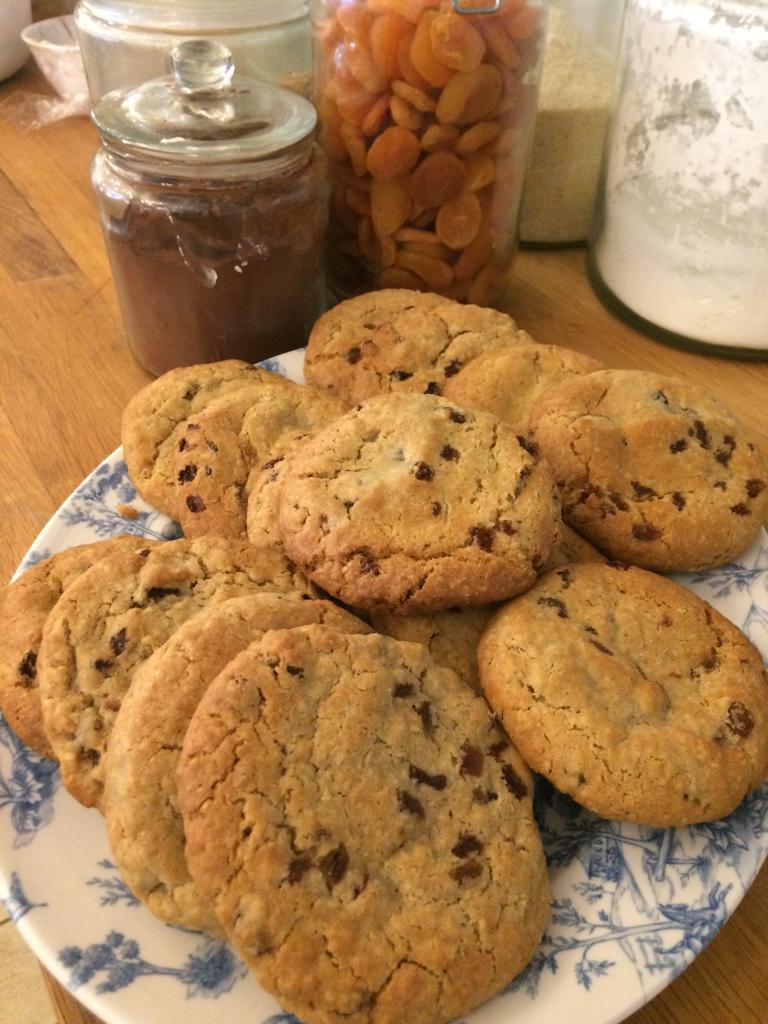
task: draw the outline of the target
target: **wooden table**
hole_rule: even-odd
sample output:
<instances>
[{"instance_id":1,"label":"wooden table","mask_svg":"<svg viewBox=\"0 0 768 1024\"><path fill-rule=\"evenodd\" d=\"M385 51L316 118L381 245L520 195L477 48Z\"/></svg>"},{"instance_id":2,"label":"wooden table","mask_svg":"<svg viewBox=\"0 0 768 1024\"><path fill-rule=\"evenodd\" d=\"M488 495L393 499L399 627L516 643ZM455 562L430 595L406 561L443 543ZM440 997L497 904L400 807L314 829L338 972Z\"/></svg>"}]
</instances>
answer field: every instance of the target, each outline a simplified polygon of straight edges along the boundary
<instances>
[{"instance_id":1,"label":"wooden table","mask_svg":"<svg viewBox=\"0 0 768 1024\"><path fill-rule=\"evenodd\" d=\"M149 379L127 353L89 182L89 163L96 144L92 127L83 119L65 121L25 135L4 121L0 106L0 511L0 579L8 577L46 520L89 471L118 445L122 406ZM513 293L515 317L540 341L561 343L590 354L615 367L639 367L674 374L708 386L739 412L768 448L768 365L725 361L687 354L650 341L612 318L597 302L586 283L582 250L521 254ZM768 870L764 869L737 912L695 963L654 1001L630 1018L631 1024L765 1024L768 1020ZM51 984L58 1020L67 1024L93 1024L94 1019L55 983ZM21 89L41 91L40 83L29 69L0 88L0 101ZM4 1019L3 971L0 971L0 1024L15 1024L15 1018Z\"/></svg>"}]
</instances>

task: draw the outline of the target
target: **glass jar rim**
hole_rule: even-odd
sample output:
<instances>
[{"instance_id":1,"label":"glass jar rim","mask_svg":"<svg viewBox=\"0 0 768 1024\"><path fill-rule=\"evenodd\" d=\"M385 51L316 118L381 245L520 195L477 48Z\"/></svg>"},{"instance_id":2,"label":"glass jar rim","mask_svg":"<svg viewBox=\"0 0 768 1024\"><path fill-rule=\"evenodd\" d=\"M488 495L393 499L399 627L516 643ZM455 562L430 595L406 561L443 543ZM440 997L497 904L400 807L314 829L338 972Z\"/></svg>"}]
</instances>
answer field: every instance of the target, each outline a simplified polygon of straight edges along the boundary
<instances>
[{"instance_id":1,"label":"glass jar rim","mask_svg":"<svg viewBox=\"0 0 768 1024\"><path fill-rule=\"evenodd\" d=\"M105 21L161 30L199 30L203 28L256 28L287 22L307 15L309 10L308 0L229 0L225 5L219 0L186 0L182 5L175 0L81 0L80 8Z\"/></svg>"}]
</instances>

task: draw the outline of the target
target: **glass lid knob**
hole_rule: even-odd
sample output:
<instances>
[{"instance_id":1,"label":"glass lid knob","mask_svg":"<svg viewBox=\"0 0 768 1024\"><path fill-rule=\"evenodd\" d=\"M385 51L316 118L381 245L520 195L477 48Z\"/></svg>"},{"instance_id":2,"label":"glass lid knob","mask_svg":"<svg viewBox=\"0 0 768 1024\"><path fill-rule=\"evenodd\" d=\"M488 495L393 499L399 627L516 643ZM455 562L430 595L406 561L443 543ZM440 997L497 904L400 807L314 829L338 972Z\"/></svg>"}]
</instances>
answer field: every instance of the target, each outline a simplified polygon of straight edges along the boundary
<instances>
[{"instance_id":1,"label":"glass lid knob","mask_svg":"<svg viewBox=\"0 0 768 1024\"><path fill-rule=\"evenodd\" d=\"M221 43L211 40L199 39L184 42L174 47L171 53L171 59L173 74L180 91L186 95L223 91L229 87L235 68L231 51Z\"/></svg>"}]
</instances>

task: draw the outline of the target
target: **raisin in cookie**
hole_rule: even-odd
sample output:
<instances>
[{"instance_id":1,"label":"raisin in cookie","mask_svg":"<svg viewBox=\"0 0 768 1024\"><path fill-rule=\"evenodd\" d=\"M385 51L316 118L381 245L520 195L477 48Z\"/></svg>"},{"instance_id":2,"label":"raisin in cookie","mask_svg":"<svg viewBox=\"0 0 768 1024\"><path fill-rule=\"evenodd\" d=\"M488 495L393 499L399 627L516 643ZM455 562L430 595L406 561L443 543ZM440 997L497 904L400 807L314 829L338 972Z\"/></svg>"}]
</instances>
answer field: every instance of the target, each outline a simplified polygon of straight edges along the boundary
<instances>
[{"instance_id":1,"label":"raisin in cookie","mask_svg":"<svg viewBox=\"0 0 768 1024\"><path fill-rule=\"evenodd\" d=\"M441 394L448 380L482 352L502 346L529 344L533 339L518 327L510 317L492 309L459 303L432 293L422 293L404 289L384 289L343 301L319 318L310 335L305 360L305 375L308 383L331 392L350 406L381 392L396 391Z\"/></svg>"},{"instance_id":2,"label":"raisin in cookie","mask_svg":"<svg viewBox=\"0 0 768 1024\"><path fill-rule=\"evenodd\" d=\"M152 547L154 543L138 536L126 535L92 544L82 545L62 551L32 566L0 594L0 707L7 722L27 745L46 757L54 756L44 729L37 675L37 664L44 626L49 614L66 588L97 560L116 550L136 550Z\"/></svg>"},{"instance_id":3,"label":"raisin in cookie","mask_svg":"<svg viewBox=\"0 0 768 1024\"><path fill-rule=\"evenodd\" d=\"M247 500L254 481L264 463L281 455L289 444L299 436L314 432L344 412L342 404L331 396L272 374L270 379L251 386L252 400L250 406L244 407L227 396L211 404L185 426L180 435L174 462L174 473L177 489L176 516L188 538L208 535L245 538Z\"/></svg>"},{"instance_id":4,"label":"raisin in cookie","mask_svg":"<svg viewBox=\"0 0 768 1024\"><path fill-rule=\"evenodd\" d=\"M224 930L268 990L307 1024L441 1024L462 1017L502 988L527 963L541 936L548 912L548 881L542 846L532 814L531 775L484 705L449 670L435 666L424 648L378 636L348 636L318 625L268 633L236 658L209 688L190 723L179 764L178 783L192 877L214 905Z\"/></svg>"},{"instance_id":5,"label":"raisin in cookie","mask_svg":"<svg viewBox=\"0 0 768 1024\"><path fill-rule=\"evenodd\" d=\"M97 805L101 797L104 770L103 761L112 724L135 671L186 620L205 607L258 590L311 593L308 581L273 550L258 550L245 542L208 538L192 541L174 541L136 551L116 551L96 563L68 587L47 618L37 666L45 729L54 752L61 763L62 780L71 794L87 807Z\"/></svg>"},{"instance_id":6,"label":"raisin in cookie","mask_svg":"<svg viewBox=\"0 0 768 1024\"><path fill-rule=\"evenodd\" d=\"M555 384L575 376L581 376L603 369L603 364L588 356L558 346L537 344L531 345L510 346L482 353L454 377L449 379L443 392L446 398L465 406L495 415L523 434L527 433L531 407L538 396Z\"/></svg>"},{"instance_id":7,"label":"raisin in cookie","mask_svg":"<svg viewBox=\"0 0 768 1024\"><path fill-rule=\"evenodd\" d=\"M759 653L737 628L695 595L670 580L637 568L583 563L548 573L529 592L506 605L489 624L479 647L480 676L487 700L529 766L584 806L601 815L664 828L718 819L730 813L768 774L768 682Z\"/></svg>"},{"instance_id":8,"label":"raisin in cookie","mask_svg":"<svg viewBox=\"0 0 768 1024\"><path fill-rule=\"evenodd\" d=\"M184 444L183 429L200 412L214 400L240 392L237 402L241 408L248 408L251 402L248 390L255 382L284 381L280 376L237 359L177 368L157 378L135 395L125 408L122 419L122 439L124 456L131 479L139 494L159 510L172 517L176 514L177 490L174 460L180 446Z\"/></svg>"},{"instance_id":9,"label":"raisin in cookie","mask_svg":"<svg viewBox=\"0 0 768 1024\"><path fill-rule=\"evenodd\" d=\"M105 766L105 783L101 809L106 821L111 847L120 872L132 891L159 917L177 925L214 932L220 930L210 904L199 894L186 867L183 826L176 799L175 772L187 726L199 701L214 678L242 650L267 630L321 623L345 632L371 632L364 623L327 601L307 600L300 594L258 593L232 599L198 613L185 623L137 670L112 728Z\"/></svg>"},{"instance_id":10,"label":"raisin in cookie","mask_svg":"<svg viewBox=\"0 0 768 1024\"><path fill-rule=\"evenodd\" d=\"M529 587L550 556L560 531L559 501L548 464L531 454L522 438L493 416L458 408L438 397L407 394L390 394L368 400L307 441L284 468L280 490L280 528L287 553L319 585L346 603L366 609L415 613L502 600Z\"/></svg>"},{"instance_id":11,"label":"raisin in cookie","mask_svg":"<svg viewBox=\"0 0 768 1024\"><path fill-rule=\"evenodd\" d=\"M562 382L542 395L532 409L531 437L554 468L563 501L563 519L613 558L660 571L702 570L728 561L749 547L768 512L768 468L748 430L710 392L684 381L648 372L607 370Z\"/></svg>"}]
</instances>

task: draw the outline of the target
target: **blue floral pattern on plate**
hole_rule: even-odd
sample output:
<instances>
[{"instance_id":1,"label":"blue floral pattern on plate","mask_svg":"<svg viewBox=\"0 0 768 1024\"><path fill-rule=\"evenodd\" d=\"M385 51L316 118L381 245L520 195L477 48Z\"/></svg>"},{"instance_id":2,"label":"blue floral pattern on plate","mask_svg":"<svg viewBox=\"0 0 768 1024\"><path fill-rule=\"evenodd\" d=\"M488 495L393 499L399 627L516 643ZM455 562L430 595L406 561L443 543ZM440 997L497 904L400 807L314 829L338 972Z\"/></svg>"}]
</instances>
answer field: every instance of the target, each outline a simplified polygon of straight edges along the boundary
<instances>
[{"instance_id":1,"label":"blue floral pattern on plate","mask_svg":"<svg viewBox=\"0 0 768 1024\"><path fill-rule=\"evenodd\" d=\"M474 1012L465 1024L600 1024L621 1020L675 978L717 933L744 895L768 852L768 783L756 791L727 820L673 831L600 820L539 779L535 805L551 872L553 903L547 932L533 960L501 996ZM264 1024L301 1024L264 993L227 946L188 930L166 927L140 906L117 874L99 815L78 806L60 786L56 765L27 749L0 718L0 896L34 952L106 1022L130 1019L142 1024L186 1024L192 999L198 1024L215 1024L225 1018ZM58 550L125 532L161 539L178 537L178 527L137 497L118 450L90 475L46 526L21 565L20 571ZM678 578L733 621L768 655L768 537L764 534L738 561L711 571ZM301 351L277 359L269 368L301 381Z\"/></svg>"}]
</instances>

